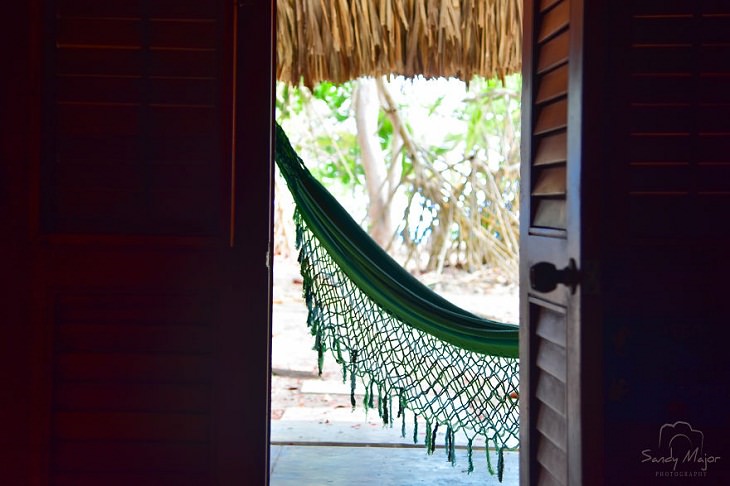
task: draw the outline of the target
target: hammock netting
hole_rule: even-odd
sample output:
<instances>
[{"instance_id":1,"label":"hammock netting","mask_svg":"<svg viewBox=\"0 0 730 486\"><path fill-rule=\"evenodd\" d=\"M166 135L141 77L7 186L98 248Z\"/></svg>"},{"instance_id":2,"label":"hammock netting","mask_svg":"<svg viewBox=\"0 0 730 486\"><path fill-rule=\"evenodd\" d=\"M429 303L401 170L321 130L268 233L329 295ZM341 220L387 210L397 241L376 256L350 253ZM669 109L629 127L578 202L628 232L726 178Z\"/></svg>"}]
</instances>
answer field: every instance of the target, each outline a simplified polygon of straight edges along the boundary
<instances>
[{"instance_id":1,"label":"hammock netting","mask_svg":"<svg viewBox=\"0 0 730 486\"><path fill-rule=\"evenodd\" d=\"M308 309L308 324L314 337L314 349L318 352L320 373L325 352L330 352L342 367L343 380L350 383L352 407L356 407L355 388L358 378L365 386L364 408L376 408L385 425L398 424L406 436L406 410L410 411L414 442L417 436L416 416L425 421L425 446L430 454L441 434L449 461L455 462L456 433L465 435L470 473L473 468L472 447L478 443L487 445L486 459L489 471L494 472L489 450L497 451L496 471L501 481L504 450L518 447L518 329L516 325L501 323L479 317L452 304L421 283L384 252L311 174L291 146L281 127L277 123L275 160L296 202L295 219L304 295Z\"/></svg>"}]
</instances>

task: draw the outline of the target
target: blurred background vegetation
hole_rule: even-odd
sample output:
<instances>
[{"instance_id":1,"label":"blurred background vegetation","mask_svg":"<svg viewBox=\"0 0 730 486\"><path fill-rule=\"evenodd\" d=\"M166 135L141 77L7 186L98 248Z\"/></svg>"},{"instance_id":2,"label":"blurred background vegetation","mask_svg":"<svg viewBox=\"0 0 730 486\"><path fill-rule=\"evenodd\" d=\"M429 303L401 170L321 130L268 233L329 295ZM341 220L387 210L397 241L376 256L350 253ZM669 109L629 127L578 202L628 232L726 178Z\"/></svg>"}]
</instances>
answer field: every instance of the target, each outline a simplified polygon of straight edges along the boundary
<instances>
[{"instance_id":1,"label":"blurred background vegetation","mask_svg":"<svg viewBox=\"0 0 730 486\"><path fill-rule=\"evenodd\" d=\"M307 166L386 250L413 273L441 272L449 266L471 272L488 267L512 283L517 282L518 268L520 115L521 79L515 74L502 80L474 78L468 85L458 80L362 78L342 84L320 83L311 89L278 83L276 100L277 118ZM293 254L291 218L293 206L283 181L277 177L276 198L276 247L279 254Z\"/></svg>"}]
</instances>

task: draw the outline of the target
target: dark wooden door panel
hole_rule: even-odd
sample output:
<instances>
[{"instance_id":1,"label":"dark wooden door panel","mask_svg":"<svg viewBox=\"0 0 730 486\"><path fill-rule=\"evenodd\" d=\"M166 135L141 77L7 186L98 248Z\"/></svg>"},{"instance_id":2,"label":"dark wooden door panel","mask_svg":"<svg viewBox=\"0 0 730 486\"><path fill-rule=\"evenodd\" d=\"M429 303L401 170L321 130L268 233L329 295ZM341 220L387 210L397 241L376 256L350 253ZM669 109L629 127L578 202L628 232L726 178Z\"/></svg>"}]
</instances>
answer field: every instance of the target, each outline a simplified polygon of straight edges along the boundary
<instances>
[{"instance_id":1,"label":"dark wooden door panel","mask_svg":"<svg viewBox=\"0 0 730 486\"><path fill-rule=\"evenodd\" d=\"M604 72L610 74L612 109L606 114L611 121L600 145L611 148L603 158L605 182L615 189L606 192L602 204L612 209L611 230L602 230L605 259L611 266L604 271L604 298L609 300L604 318L604 365L602 381L608 397L605 402L605 462L616 466L606 469L606 484L618 484L628 476L653 485L664 468L637 462L631 451L652 450L662 427L681 420L704 433L704 452L721 455L730 449L727 414L730 362L721 337L727 330L726 279L730 266L727 251L730 234L726 222L730 201L730 184L726 169L728 162L728 46L730 39L727 2L650 2L623 2L612 15L625 27L611 45ZM707 468L706 482L728 483L729 467L719 465ZM697 407L697 396L716 395L709 407Z\"/></svg>"},{"instance_id":2,"label":"dark wooden door panel","mask_svg":"<svg viewBox=\"0 0 730 486\"><path fill-rule=\"evenodd\" d=\"M2 154L12 165L0 178L0 211L11 232L2 242L3 256L9 248L24 249L11 273L18 275L17 290L6 295L20 306L18 312L2 316L18 351L2 353L3 377L9 394L1 402L18 404L2 416L4 424L0 473L1 484L72 485L160 485L265 484L268 471L268 366L270 274L266 259L270 231L272 12L268 2L252 3L239 17L236 4L222 1L164 0L135 1L39 0L17 9L17 22L25 28L12 31L19 48L12 100L3 97L3 129L7 118L20 126L18 143L8 144L3 131ZM236 91L255 95L244 103L233 96ZM260 49L236 49L235 40Z\"/></svg>"}]
</instances>

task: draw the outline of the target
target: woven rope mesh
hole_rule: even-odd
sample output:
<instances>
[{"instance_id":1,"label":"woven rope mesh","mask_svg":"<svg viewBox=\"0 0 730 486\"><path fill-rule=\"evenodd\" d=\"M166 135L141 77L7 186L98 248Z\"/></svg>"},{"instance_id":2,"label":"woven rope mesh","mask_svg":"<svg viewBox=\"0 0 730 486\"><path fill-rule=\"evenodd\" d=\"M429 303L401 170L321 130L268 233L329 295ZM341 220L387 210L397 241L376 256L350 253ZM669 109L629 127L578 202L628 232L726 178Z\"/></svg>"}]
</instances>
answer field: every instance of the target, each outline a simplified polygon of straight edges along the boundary
<instances>
[{"instance_id":1,"label":"woven rope mesh","mask_svg":"<svg viewBox=\"0 0 730 486\"><path fill-rule=\"evenodd\" d=\"M356 407L354 396L355 376L365 384L366 394L364 406L375 406L386 424L405 420L405 408L424 419L427 425L427 447L433 449L430 439L431 427L442 426L438 430L446 435L446 442L453 444L453 435L457 432L465 434L469 444L482 437L490 448L517 448L519 431L517 394L519 373L518 359L488 356L459 348L401 322L375 304L349 280L306 226L298 211L295 216L299 257L304 284L304 294L309 312L308 321L320 359L320 372L324 352L330 352L343 367L343 380L350 380L353 391L352 404Z\"/></svg>"}]
</instances>

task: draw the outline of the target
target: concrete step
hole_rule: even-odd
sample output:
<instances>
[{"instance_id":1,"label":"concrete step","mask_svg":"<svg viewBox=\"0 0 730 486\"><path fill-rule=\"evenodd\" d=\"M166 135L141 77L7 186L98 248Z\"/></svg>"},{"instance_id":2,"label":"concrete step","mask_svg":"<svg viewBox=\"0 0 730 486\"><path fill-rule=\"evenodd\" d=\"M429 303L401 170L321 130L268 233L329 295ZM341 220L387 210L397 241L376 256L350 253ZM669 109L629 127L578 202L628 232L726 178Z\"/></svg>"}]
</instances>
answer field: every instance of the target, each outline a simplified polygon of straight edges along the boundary
<instances>
[{"instance_id":1,"label":"concrete step","mask_svg":"<svg viewBox=\"0 0 730 486\"><path fill-rule=\"evenodd\" d=\"M350 383L344 383L340 380L326 380L314 379L312 380L307 380L302 382L302 386L300 392L304 394L318 394L341 395L349 396L351 392ZM363 397L365 392L364 386L358 379L356 383L355 393L356 397Z\"/></svg>"},{"instance_id":2,"label":"concrete step","mask_svg":"<svg viewBox=\"0 0 730 486\"><path fill-rule=\"evenodd\" d=\"M396 418L392 426L383 424L376 411L365 412L361 407L353 411L349 408L305 407L286 409L280 420L271 420L271 443L279 444L327 443L328 444L395 445L420 448L425 448L425 421L418 417L417 444L413 443L414 423L413 414L407 411L406 418L405 437L402 436L402 423L400 418ZM437 433L436 443L437 449L443 449L445 440L445 428L441 427ZM467 439L463 433L458 432L454 435L456 447L466 447ZM473 442L474 448L485 448L485 440L478 436Z\"/></svg>"}]
</instances>

